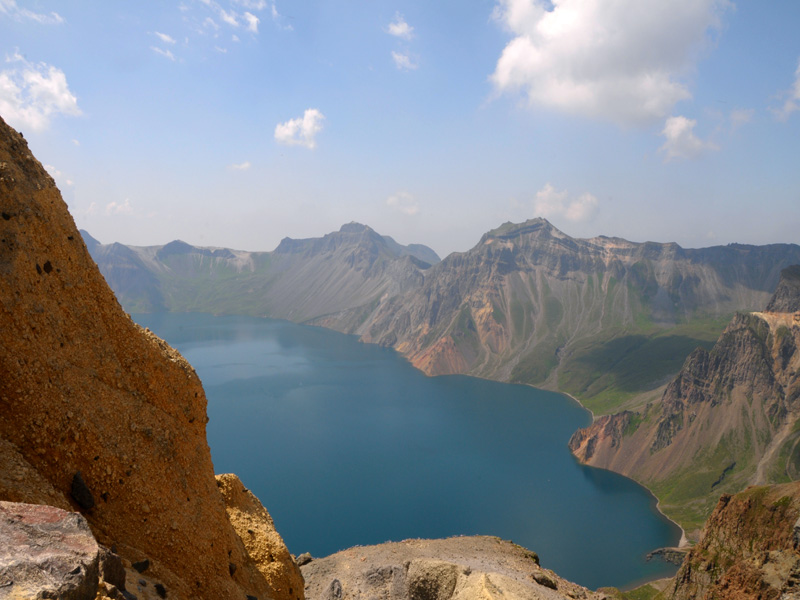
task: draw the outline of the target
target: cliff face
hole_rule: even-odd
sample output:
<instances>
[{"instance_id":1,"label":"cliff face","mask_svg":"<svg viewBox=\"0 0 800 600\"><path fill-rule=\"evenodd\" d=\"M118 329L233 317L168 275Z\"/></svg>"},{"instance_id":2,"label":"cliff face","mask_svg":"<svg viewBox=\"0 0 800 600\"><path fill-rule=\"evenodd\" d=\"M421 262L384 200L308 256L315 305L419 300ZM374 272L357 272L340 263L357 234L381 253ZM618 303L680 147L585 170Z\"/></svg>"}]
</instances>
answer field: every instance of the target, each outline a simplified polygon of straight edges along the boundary
<instances>
[{"instance_id":1,"label":"cliff face","mask_svg":"<svg viewBox=\"0 0 800 600\"><path fill-rule=\"evenodd\" d=\"M92 260L52 179L32 156L24 139L0 120L0 330L3 334L0 362L0 499L33 503L47 503L83 513L99 543L114 547L129 561L150 560L148 575L162 582L172 598L245 598L247 594L266 599L273 592L231 525L217 487L205 435L206 401L201 384L191 365L160 339L135 325L122 310ZM303 597L301 588L277 597L295 600Z\"/></svg>"},{"instance_id":2,"label":"cliff face","mask_svg":"<svg viewBox=\"0 0 800 600\"><path fill-rule=\"evenodd\" d=\"M681 371L667 387L660 401L637 412L627 412L597 419L592 426L575 434L570 442L571 450L585 463L618 471L648 485L662 501L665 512L691 528L696 528L711 510L720 493L739 491L749 484L788 481L800 477L799 431L800 404L800 312L762 312L736 315L710 351L698 349L687 358ZM792 285L795 267L784 271L777 291L768 305L773 308L794 307L800 295L800 288Z\"/></svg>"},{"instance_id":3,"label":"cliff face","mask_svg":"<svg viewBox=\"0 0 800 600\"><path fill-rule=\"evenodd\" d=\"M700 541L690 550L674 580L671 596L674 600L731 599L759 598L764 600L795 597L800 593L800 548L800 483L754 487L733 496L723 495L704 528Z\"/></svg>"}]
</instances>

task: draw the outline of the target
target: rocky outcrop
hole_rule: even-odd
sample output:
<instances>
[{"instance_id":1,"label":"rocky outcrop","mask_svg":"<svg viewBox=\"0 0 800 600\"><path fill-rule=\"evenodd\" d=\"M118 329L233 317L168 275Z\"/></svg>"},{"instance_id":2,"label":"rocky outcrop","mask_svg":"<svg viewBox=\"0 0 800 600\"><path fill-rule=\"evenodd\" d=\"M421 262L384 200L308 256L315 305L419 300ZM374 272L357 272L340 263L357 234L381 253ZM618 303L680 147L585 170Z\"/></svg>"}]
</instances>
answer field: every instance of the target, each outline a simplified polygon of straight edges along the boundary
<instances>
[{"instance_id":1,"label":"rocky outcrop","mask_svg":"<svg viewBox=\"0 0 800 600\"><path fill-rule=\"evenodd\" d=\"M451 538L440 540L415 540L352 548L321 559L315 559L301 567L306 583L306 597L312 600L346 600L362 598L382 598L386 600L483 600L489 598L504 598L508 600L600 599L605 597L559 577L551 571L541 567L536 554L510 542L491 537L476 536Z\"/></svg>"},{"instance_id":2,"label":"rocky outcrop","mask_svg":"<svg viewBox=\"0 0 800 600\"><path fill-rule=\"evenodd\" d=\"M727 495L722 496L704 528L701 539L689 552L675 578L670 596L676 600L690 600L715 599L722 600L795 598L800 596L800 542L797 537L800 509L800 483L753 487L733 496Z\"/></svg>"},{"instance_id":3,"label":"rocky outcrop","mask_svg":"<svg viewBox=\"0 0 800 600\"><path fill-rule=\"evenodd\" d=\"M266 598L272 592L228 520L223 499L218 491L205 435L206 401L200 381L191 366L162 340L135 325L124 313L93 262L52 179L30 153L24 139L0 120L0 331L4 332L0 355L0 459L0 490L6 499L55 503L83 513L97 541L118 551L130 563L148 562L148 575L174 598ZM73 487L78 473L83 484Z\"/></svg>"},{"instance_id":4,"label":"rocky outcrop","mask_svg":"<svg viewBox=\"0 0 800 600\"><path fill-rule=\"evenodd\" d=\"M667 386L660 400L640 410L599 418L588 428L577 432L569 443L573 453L585 463L614 470L638 480L651 488L661 501L663 510L696 534L702 522L712 510L720 494L737 492L750 484L775 483L800 478L800 435L797 425L800 414L800 312L737 313L711 350L697 349L687 358L681 371ZM769 307L793 308L800 297L800 287L793 282L797 271L794 267L783 271L781 281Z\"/></svg>"},{"instance_id":5,"label":"rocky outcrop","mask_svg":"<svg viewBox=\"0 0 800 600\"><path fill-rule=\"evenodd\" d=\"M768 312L789 313L800 312L800 265L793 265L781 271L781 278L777 288L765 311Z\"/></svg>"},{"instance_id":6,"label":"rocky outcrop","mask_svg":"<svg viewBox=\"0 0 800 600\"><path fill-rule=\"evenodd\" d=\"M93 600L97 592L99 579L100 550L85 519L81 515L50 506L15 503L0 501L0 598L27 598L31 599L56 598L64 600Z\"/></svg>"},{"instance_id":7,"label":"rocky outcrop","mask_svg":"<svg viewBox=\"0 0 800 600\"><path fill-rule=\"evenodd\" d=\"M236 532L242 540L250 557L269 585L271 598L282 598L288 600L302 600L303 596L304 582L300 570L278 532L271 517L256 496L245 487L235 474L223 474L216 477L218 486L224 500L228 516Z\"/></svg>"}]
</instances>

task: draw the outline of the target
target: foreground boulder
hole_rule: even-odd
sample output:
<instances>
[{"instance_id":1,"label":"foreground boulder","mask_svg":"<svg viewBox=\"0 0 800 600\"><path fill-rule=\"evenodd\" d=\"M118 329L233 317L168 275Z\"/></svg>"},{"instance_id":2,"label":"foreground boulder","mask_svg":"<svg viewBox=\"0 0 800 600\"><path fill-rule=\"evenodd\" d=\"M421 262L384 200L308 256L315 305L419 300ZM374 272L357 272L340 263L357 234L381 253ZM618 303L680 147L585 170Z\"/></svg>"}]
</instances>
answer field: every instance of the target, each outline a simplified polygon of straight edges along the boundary
<instances>
[{"instance_id":1,"label":"foreground boulder","mask_svg":"<svg viewBox=\"0 0 800 600\"><path fill-rule=\"evenodd\" d=\"M62 600L93 600L98 589L100 550L85 519L79 514L48 506L6 502L0 501L0 598L58 598Z\"/></svg>"},{"instance_id":2,"label":"foreground boulder","mask_svg":"<svg viewBox=\"0 0 800 600\"><path fill-rule=\"evenodd\" d=\"M31 154L23 137L0 120L0 374L0 474L0 498L54 504L82 512L99 543L114 548L131 563L148 563L148 574L170 598L267 598L272 592L231 525L217 487L205 432L206 400L201 383L191 366L161 339L137 326L123 311L95 265L51 177Z\"/></svg>"},{"instance_id":3,"label":"foreground boulder","mask_svg":"<svg viewBox=\"0 0 800 600\"><path fill-rule=\"evenodd\" d=\"M306 597L310 600L345 600L361 598L381 598L385 600L489 600L496 598L507 600L565 599L569 598L598 599L605 597L572 583L541 567L536 554L517 545L494 537L473 536L433 540L409 540L348 549L325 558L312 560L301 567L306 583Z\"/></svg>"},{"instance_id":4,"label":"foreground boulder","mask_svg":"<svg viewBox=\"0 0 800 600\"><path fill-rule=\"evenodd\" d=\"M246 488L235 474L223 474L216 477L218 486L224 500L227 512L232 525L242 540L251 559L270 587L270 597L292 600L302 600L304 583L300 570L278 532L270 515L255 495Z\"/></svg>"}]
</instances>

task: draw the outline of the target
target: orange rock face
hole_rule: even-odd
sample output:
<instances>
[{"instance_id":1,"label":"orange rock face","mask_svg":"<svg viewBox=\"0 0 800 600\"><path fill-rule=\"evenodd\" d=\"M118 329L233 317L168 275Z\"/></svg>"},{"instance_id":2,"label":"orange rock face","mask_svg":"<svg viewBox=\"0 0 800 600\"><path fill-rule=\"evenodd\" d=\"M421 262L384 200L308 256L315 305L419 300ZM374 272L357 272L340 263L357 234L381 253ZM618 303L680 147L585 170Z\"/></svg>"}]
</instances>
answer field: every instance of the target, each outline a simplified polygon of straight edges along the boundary
<instances>
[{"instance_id":1,"label":"orange rock face","mask_svg":"<svg viewBox=\"0 0 800 600\"><path fill-rule=\"evenodd\" d=\"M85 515L97 539L105 545L115 545L122 556L132 561L150 559L149 576L162 580L171 598L224 598L267 597L270 590L262 575L248 565L248 553L231 525L217 487L205 434L206 400L199 378L189 364L163 341L138 327L123 311L92 261L54 182L30 152L24 139L0 119L0 418L1 461L13 457L15 473L31 468L41 476L34 494L25 491L27 477L5 479L0 492L27 501L60 498ZM74 499L73 480L79 471L95 505L82 508Z\"/></svg>"}]
</instances>

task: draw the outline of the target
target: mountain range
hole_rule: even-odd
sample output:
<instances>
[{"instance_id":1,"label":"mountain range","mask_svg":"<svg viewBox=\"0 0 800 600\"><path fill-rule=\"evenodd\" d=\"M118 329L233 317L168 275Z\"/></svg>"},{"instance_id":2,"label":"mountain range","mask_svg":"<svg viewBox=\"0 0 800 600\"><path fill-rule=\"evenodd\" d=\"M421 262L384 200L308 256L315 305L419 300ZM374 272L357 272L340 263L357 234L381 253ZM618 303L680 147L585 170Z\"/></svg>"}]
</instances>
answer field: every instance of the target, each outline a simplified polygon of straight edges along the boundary
<instances>
[{"instance_id":1,"label":"mountain range","mask_svg":"<svg viewBox=\"0 0 800 600\"><path fill-rule=\"evenodd\" d=\"M673 243L636 243L616 238L574 239L540 218L519 224L508 223L485 234L473 249L440 260L427 246L403 246L363 225L352 223L325 237L301 240L284 239L274 251L253 253L221 248L200 248L176 240L163 246L141 247L100 244L83 231L91 254L124 307L131 312L176 311L246 314L320 325L361 336L363 340L395 348L428 375L461 373L561 390L574 395L597 414L612 413L647 392L655 394L679 370L685 357L698 346L710 348L734 311L763 308L775 288L782 268L800 262L800 246L789 244L762 246L733 245L687 250Z\"/></svg>"}]
</instances>

